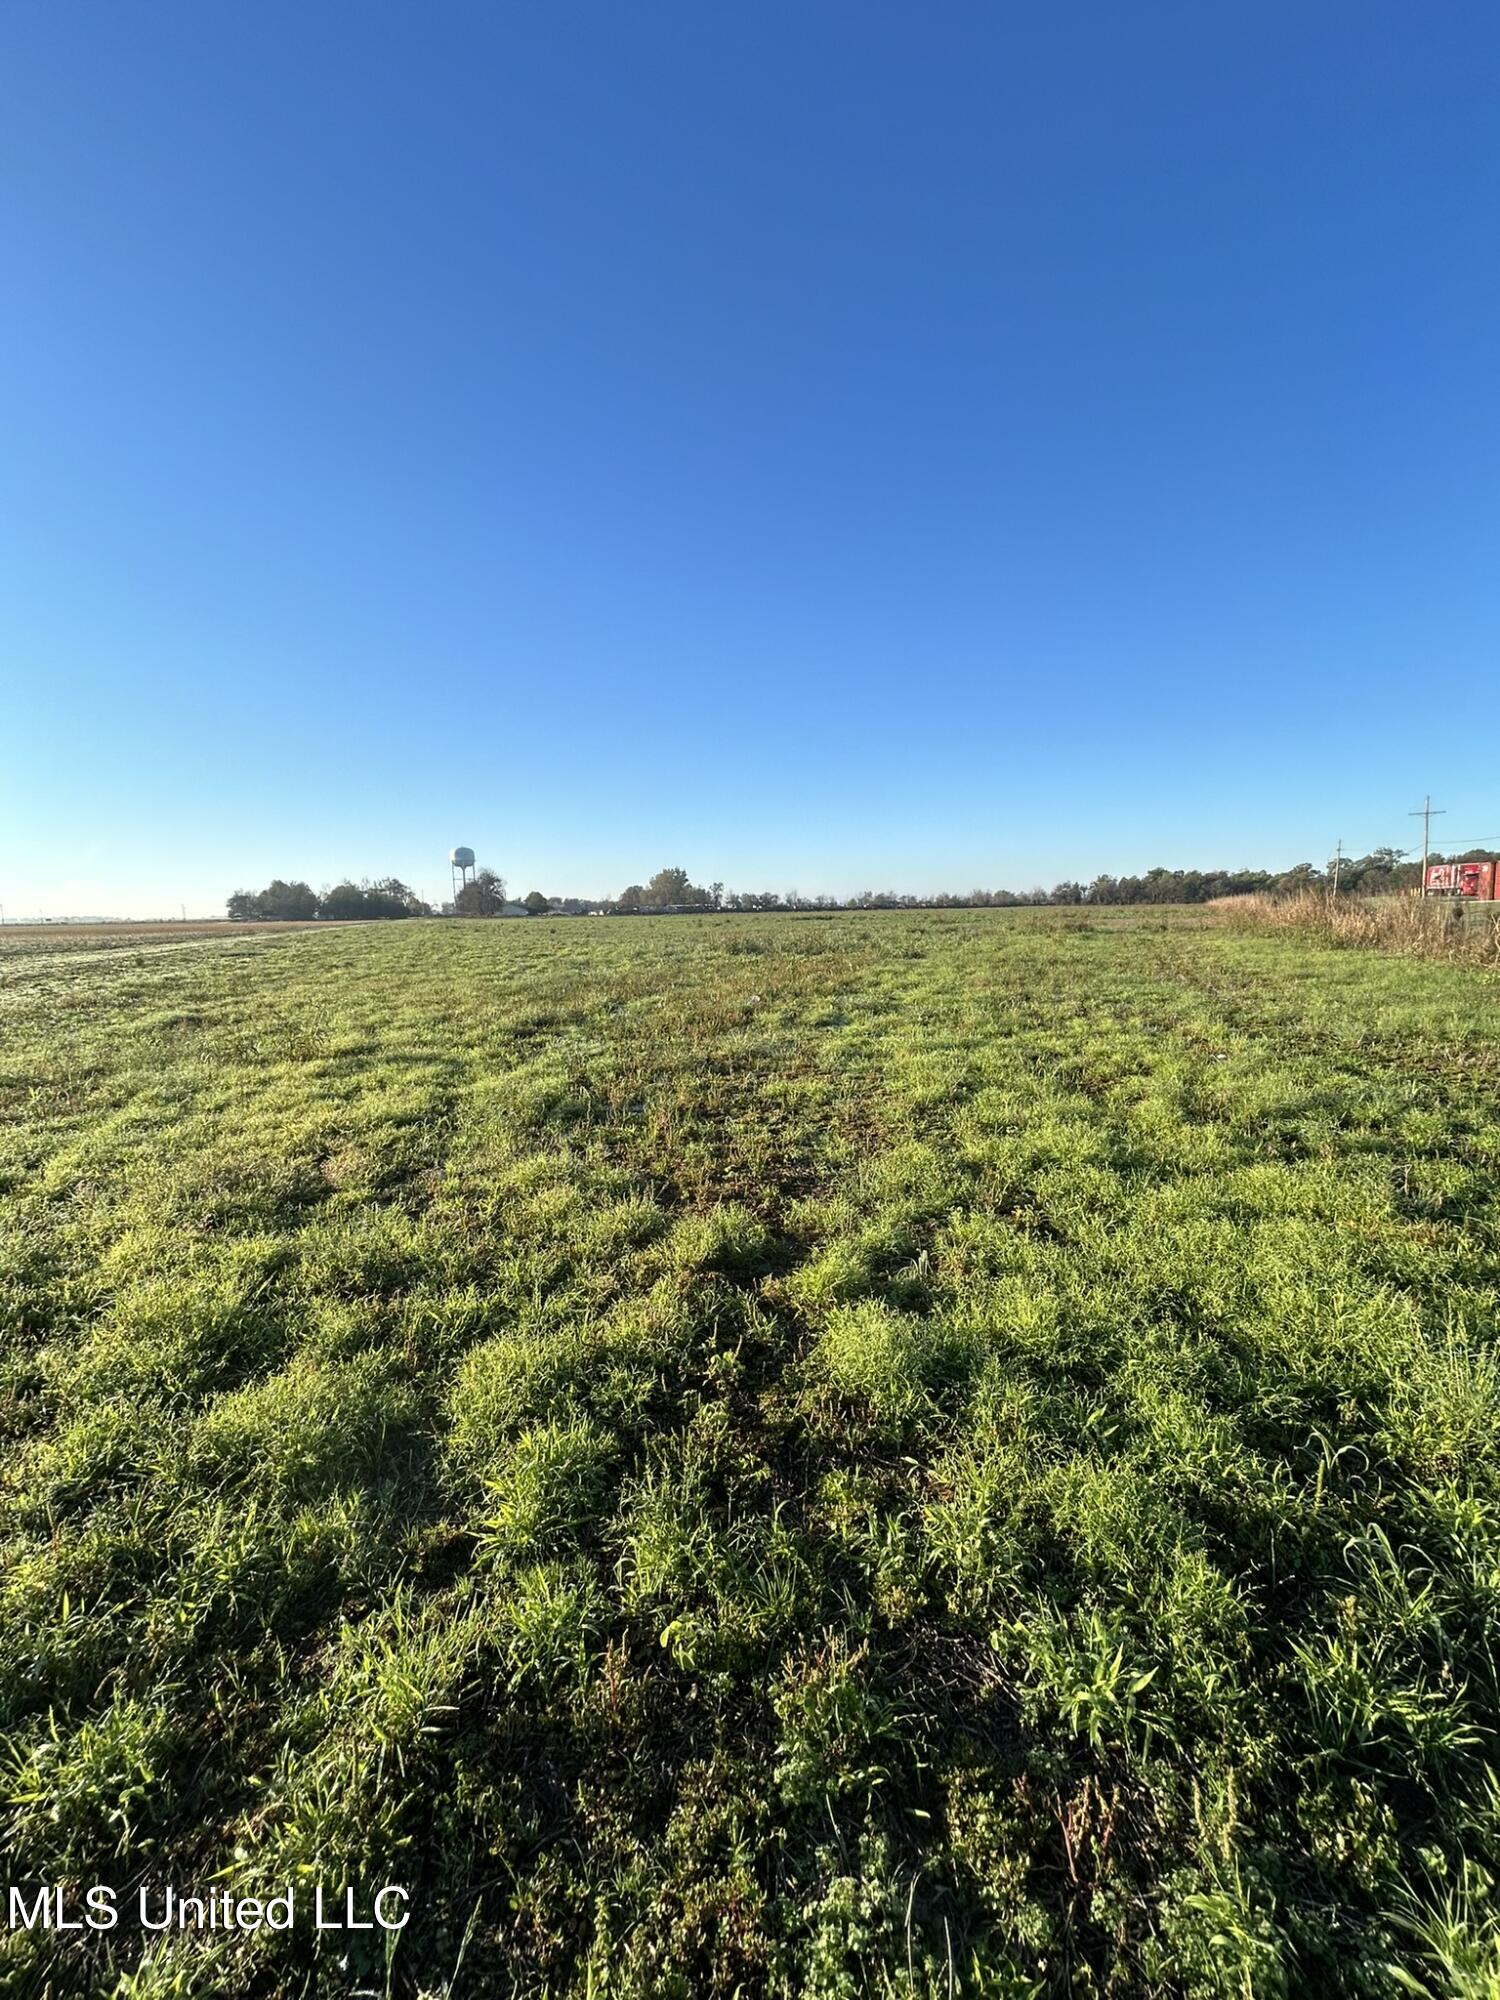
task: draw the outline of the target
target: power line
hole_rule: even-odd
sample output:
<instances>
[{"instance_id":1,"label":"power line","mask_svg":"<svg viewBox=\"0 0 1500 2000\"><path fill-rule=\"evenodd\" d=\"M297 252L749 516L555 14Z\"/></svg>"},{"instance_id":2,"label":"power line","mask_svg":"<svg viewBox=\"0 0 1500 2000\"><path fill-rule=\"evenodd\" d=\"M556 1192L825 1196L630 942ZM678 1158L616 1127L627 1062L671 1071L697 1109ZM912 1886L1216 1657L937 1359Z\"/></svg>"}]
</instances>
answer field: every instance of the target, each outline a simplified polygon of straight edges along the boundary
<instances>
[{"instance_id":1,"label":"power line","mask_svg":"<svg viewBox=\"0 0 1500 2000\"><path fill-rule=\"evenodd\" d=\"M1444 809L1432 809L1429 795L1424 796L1424 806L1409 813L1411 817L1423 817L1423 857L1421 885L1418 893L1425 898L1430 845L1430 819L1435 816L1444 816Z\"/></svg>"}]
</instances>

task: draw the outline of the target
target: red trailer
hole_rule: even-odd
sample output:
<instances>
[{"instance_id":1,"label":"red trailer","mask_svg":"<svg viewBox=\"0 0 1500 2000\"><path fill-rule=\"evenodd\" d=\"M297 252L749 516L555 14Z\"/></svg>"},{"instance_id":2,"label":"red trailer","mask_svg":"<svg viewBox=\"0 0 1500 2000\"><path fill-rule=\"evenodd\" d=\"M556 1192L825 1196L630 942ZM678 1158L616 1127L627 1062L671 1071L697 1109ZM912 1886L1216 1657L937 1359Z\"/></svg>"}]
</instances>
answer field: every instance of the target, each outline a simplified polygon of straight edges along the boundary
<instances>
[{"instance_id":1,"label":"red trailer","mask_svg":"<svg viewBox=\"0 0 1500 2000\"><path fill-rule=\"evenodd\" d=\"M1426 893L1459 897L1480 901L1496 900L1497 864L1491 860L1435 863L1428 866L1426 880Z\"/></svg>"}]
</instances>

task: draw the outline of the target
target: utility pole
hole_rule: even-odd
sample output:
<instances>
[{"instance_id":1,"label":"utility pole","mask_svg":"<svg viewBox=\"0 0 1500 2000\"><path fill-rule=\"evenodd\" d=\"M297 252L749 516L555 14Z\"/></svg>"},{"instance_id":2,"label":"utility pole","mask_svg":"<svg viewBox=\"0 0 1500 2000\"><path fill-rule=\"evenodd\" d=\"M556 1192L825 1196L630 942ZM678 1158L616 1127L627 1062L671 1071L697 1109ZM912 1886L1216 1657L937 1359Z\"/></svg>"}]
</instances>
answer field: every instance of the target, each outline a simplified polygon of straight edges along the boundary
<instances>
[{"instance_id":1,"label":"utility pole","mask_svg":"<svg viewBox=\"0 0 1500 2000\"><path fill-rule=\"evenodd\" d=\"M1332 896L1336 898L1338 891L1341 870L1342 848L1342 841L1340 837L1336 845L1332 886Z\"/></svg>"},{"instance_id":2,"label":"utility pole","mask_svg":"<svg viewBox=\"0 0 1500 2000\"><path fill-rule=\"evenodd\" d=\"M1430 845L1430 818L1437 816L1444 816L1445 809L1432 809L1429 795L1425 795L1423 808L1414 810L1407 816L1423 818L1424 826L1422 871L1419 895L1425 899L1427 889L1428 856Z\"/></svg>"}]
</instances>

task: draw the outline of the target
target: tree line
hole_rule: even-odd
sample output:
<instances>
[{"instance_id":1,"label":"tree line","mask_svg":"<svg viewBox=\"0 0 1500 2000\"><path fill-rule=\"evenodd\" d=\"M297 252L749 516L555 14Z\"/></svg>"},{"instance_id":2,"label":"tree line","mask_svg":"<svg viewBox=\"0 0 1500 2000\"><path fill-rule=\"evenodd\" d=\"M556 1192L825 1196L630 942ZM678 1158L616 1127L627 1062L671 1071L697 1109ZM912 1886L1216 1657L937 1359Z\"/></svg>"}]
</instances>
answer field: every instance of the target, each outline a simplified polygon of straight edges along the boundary
<instances>
[{"instance_id":1,"label":"tree line","mask_svg":"<svg viewBox=\"0 0 1500 2000\"><path fill-rule=\"evenodd\" d=\"M505 880L489 867L478 870L444 911L467 917L497 916L508 908L536 915L687 913L697 911L753 912L1079 905L1194 904L1255 892L1290 893L1334 888L1334 870L1303 861L1284 871L1151 868L1143 875L1099 875L1087 883L1070 880L1028 890L994 889L918 894L865 890L849 897L803 896L796 890L728 891L720 881L696 886L682 866L661 868L645 883L631 883L616 898L599 900L551 896L532 889L520 905L507 905ZM274 880L261 892L237 891L227 900L231 920L370 920L433 915L433 908L393 876L376 882L342 882L318 895L305 882ZM1339 896L1394 894L1421 886L1421 863L1392 848L1379 848L1362 857L1344 857L1336 867ZM1430 861L1495 859L1491 850L1471 850L1450 856L1434 851Z\"/></svg>"},{"instance_id":2,"label":"tree line","mask_svg":"<svg viewBox=\"0 0 1500 2000\"><path fill-rule=\"evenodd\" d=\"M631 884L607 908L620 914L705 909L744 911L1007 907L1072 905L1193 904L1259 892L1284 893L1334 888L1334 869L1301 862L1283 871L1153 868L1139 875L1100 874L1088 883L1070 880L1026 890L976 888L967 892L942 891L924 895L867 889L849 897L803 896L797 890L724 892L722 883L696 887L682 868L662 869L646 885ZM1379 848L1361 857L1343 857L1336 867L1339 896L1394 894L1421 886L1421 863L1392 848ZM1488 849L1450 856L1434 851L1431 862L1493 858Z\"/></svg>"},{"instance_id":3,"label":"tree line","mask_svg":"<svg viewBox=\"0 0 1500 2000\"><path fill-rule=\"evenodd\" d=\"M261 891L237 890L227 898L227 914L231 921L381 920L433 915L432 907L399 879L391 877L373 882L343 881L317 894L305 881L285 881L277 878Z\"/></svg>"}]
</instances>

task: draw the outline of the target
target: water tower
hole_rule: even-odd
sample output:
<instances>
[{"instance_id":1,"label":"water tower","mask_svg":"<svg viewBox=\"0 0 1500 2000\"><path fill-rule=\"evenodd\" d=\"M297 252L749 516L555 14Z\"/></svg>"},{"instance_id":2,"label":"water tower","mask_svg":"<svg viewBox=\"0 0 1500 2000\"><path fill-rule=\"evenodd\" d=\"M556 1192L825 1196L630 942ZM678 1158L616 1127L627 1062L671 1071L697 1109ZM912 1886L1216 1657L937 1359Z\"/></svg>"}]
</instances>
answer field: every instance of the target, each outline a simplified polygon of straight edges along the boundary
<instances>
[{"instance_id":1,"label":"water tower","mask_svg":"<svg viewBox=\"0 0 1500 2000\"><path fill-rule=\"evenodd\" d=\"M466 846L456 846L450 852L450 876L455 903L459 892L472 878L475 865L475 856L473 850Z\"/></svg>"}]
</instances>

